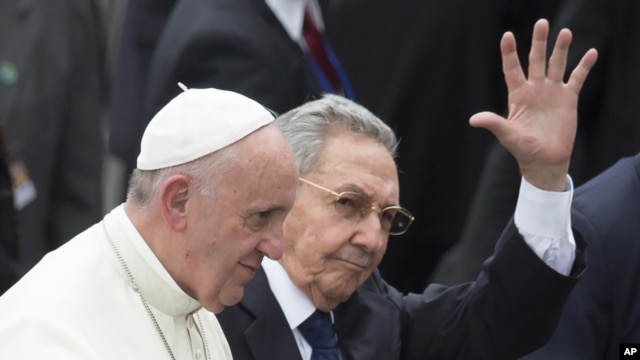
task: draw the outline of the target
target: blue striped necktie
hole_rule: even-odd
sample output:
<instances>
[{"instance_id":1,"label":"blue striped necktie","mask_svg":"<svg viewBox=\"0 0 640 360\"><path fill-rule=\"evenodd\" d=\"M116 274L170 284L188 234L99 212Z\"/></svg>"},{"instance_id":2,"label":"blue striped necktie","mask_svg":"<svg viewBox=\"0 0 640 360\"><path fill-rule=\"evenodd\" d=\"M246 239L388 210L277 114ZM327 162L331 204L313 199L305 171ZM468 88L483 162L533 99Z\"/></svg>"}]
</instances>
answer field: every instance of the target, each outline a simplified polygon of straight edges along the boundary
<instances>
[{"instance_id":1,"label":"blue striped necktie","mask_svg":"<svg viewBox=\"0 0 640 360\"><path fill-rule=\"evenodd\" d=\"M337 339L337 335L333 327L329 314L317 310L298 327L299 330L313 349L312 351L311 360L339 360L339 349Z\"/></svg>"},{"instance_id":2,"label":"blue striped necktie","mask_svg":"<svg viewBox=\"0 0 640 360\"><path fill-rule=\"evenodd\" d=\"M305 11L303 25L303 37L305 41L307 55L310 65L324 92L338 94L355 101L355 95L352 87L345 72L333 51L329 42L324 35L318 29L311 16L308 11Z\"/></svg>"}]
</instances>

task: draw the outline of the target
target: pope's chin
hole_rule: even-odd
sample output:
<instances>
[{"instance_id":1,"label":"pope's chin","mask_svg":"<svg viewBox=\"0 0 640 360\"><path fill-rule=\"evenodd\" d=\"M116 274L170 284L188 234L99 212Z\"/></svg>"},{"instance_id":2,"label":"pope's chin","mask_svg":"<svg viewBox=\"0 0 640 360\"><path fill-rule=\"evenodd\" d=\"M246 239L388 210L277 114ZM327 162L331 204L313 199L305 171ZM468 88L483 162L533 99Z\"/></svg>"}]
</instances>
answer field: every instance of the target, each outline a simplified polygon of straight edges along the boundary
<instances>
[{"instance_id":1,"label":"pope's chin","mask_svg":"<svg viewBox=\"0 0 640 360\"><path fill-rule=\"evenodd\" d=\"M226 281L221 290L218 299L219 303L223 305L224 307L228 306L232 306L238 303L242 298L244 294L244 285L249 281L244 281L240 283L233 280L233 278L231 278Z\"/></svg>"},{"instance_id":2,"label":"pope's chin","mask_svg":"<svg viewBox=\"0 0 640 360\"><path fill-rule=\"evenodd\" d=\"M237 286L232 288L228 287L223 289L219 294L218 297L211 302L206 304L203 303L202 306L207 310L214 313L220 313L227 307L235 305L241 300L244 294L244 288L241 286Z\"/></svg>"}]
</instances>

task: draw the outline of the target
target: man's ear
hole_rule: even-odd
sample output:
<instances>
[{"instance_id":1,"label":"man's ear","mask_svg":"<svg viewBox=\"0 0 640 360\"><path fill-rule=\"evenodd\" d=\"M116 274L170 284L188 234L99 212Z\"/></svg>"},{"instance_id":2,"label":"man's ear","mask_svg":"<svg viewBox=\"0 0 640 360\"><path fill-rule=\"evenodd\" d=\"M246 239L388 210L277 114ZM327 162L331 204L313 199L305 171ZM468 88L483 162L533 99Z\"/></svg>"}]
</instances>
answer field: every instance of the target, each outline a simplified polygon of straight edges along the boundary
<instances>
[{"instance_id":1,"label":"man's ear","mask_svg":"<svg viewBox=\"0 0 640 360\"><path fill-rule=\"evenodd\" d=\"M161 201L162 213L166 223L173 231L180 232L186 228L187 222L187 201L189 200L190 192L190 181L188 177L183 175L174 175L168 179L162 189Z\"/></svg>"}]
</instances>

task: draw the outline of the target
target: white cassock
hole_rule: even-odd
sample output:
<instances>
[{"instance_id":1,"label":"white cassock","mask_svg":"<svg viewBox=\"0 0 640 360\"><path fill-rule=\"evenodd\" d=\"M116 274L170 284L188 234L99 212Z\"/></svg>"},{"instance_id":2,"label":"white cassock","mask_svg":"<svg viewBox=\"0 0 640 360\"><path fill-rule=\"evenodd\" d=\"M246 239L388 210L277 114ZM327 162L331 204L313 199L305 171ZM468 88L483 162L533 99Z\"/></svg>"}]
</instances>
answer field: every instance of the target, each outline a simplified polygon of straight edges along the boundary
<instances>
[{"instance_id":1,"label":"white cassock","mask_svg":"<svg viewBox=\"0 0 640 360\"><path fill-rule=\"evenodd\" d=\"M202 308L200 304L181 290L153 255L124 213L123 207L119 206L98 223L49 254L0 298L0 359L171 359L170 354L160 335L160 330L176 359L232 359L229 346L214 314ZM160 329L155 326L138 293L134 290L122 263L124 261L145 298ZM122 259L118 259L109 239L111 239Z\"/></svg>"}]
</instances>

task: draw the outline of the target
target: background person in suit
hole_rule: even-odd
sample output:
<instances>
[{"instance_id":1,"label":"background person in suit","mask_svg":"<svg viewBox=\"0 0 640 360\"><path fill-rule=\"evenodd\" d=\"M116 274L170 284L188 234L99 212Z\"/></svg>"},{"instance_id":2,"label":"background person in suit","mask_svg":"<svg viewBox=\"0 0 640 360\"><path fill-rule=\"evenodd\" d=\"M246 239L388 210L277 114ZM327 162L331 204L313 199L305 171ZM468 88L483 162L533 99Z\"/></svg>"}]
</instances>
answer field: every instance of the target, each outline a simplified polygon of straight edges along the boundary
<instances>
[{"instance_id":1,"label":"background person in suit","mask_svg":"<svg viewBox=\"0 0 640 360\"><path fill-rule=\"evenodd\" d=\"M0 126L0 295L16 282L22 274L18 266L19 254L19 248L17 228L17 213L14 204L12 182L9 170L10 164L6 144L3 133L2 126Z\"/></svg>"},{"instance_id":2,"label":"background person in suit","mask_svg":"<svg viewBox=\"0 0 640 360\"><path fill-rule=\"evenodd\" d=\"M596 58L595 51L588 52L567 83L563 83L564 63L571 36L566 30L560 34L547 73L544 55L549 24L541 20L536 25L528 81L519 66L512 34L505 34L501 47L512 112L507 120L491 113L479 113L470 120L472 125L489 128L517 158L524 176L515 222L505 232L495 255L475 282L457 287L430 286L422 293L405 296L384 282L376 269L385 252L388 236L405 232L412 219L410 214L399 206L399 185L394 157L397 143L392 130L364 108L339 96L327 95L321 99L307 103L275 119L292 146L300 172L300 183L296 201L284 224L283 256L279 262L263 260L263 268L247 286L242 302L218 315L234 356L243 359L313 359L312 341L305 340L301 326L310 314L333 312L338 347L344 359L467 358L511 359L540 347L553 332L564 302L584 265L581 253L585 244L579 244L577 256L569 225L569 207L572 191L566 191L568 163L575 134L576 118L575 108L580 87Z\"/></svg>"},{"instance_id":3,"label":"background person in suit","mask_svg":"<svg viewBox=\"0 0 640 360\"><path fill-rule=\"evenodd\" d=\"M129 164L135 163L140 137L148 119L165 103L181 90L175 85L180 81L189 87L212 87L234 91L254 99L278 113L289 110L325 92L340 93L352 98L353 94L350 83L324 35L324 22L322 8L317 0L178 0L175 4L156 43L151 59L143 104L145 116L136 118L112 128L111 139L113 144L117 143L119 157ZM306 12L317 27L322 50L326 50L330 65L328 71L335 71L335 84L330 82L314 63L305 36ZM115 83L118 88L127 85Z\"/></svg>"},{"instance_id":4,"label":"background person in suit","mask_svg":"<svg viewBox=\"0 0 640 360\"><path fill-rule=\"evenodd\" d=\"M563 27L571 28L575 39L568 57L568 66L575 66L585 50L594 46L599 52L599 60L585 84L578 106L579 123L575 147L571 161L571 175L577 187L613 164L617 159L635 154L640 148L640 122L637 117L640 112L640 70L637 66L640 61L640 49L637 45L640 40L640 2L623 0L574 0L563 2L556 17L557 21L552 33L557 33ZM515 206L518 188L519 171L509 152L496 142L489 149L464 228L460 242L443 257L432 275L431 281L446 284L456 284L474 279L484 260L493 251L496 236L502 232L502 224L510 218Z\"/></svg>"},{"instance_id":5,"label":"background person in suit","mask_svg":"<svg viewBox=\"0 0 640 360\"><path fill-rule=\"evenodd\" d=\"M575 190L573 203L572 226L589 244L588 252L589 268L569 297L554 335L544 347L524 358L528 360L566 359L597 360L622 358L619 344L640 342L640 250L640 152L634 156L624 158L602 173Z\"/></svg>"},{"instance_id":6,"label":"background person in suit","mask_svg":"<svg viewBox=\"0 0 640 360\"><path fill-rule=\"evenodd\" d=\"M106 147L101 120L103 113L105 83L104 74L103 40L98 7L93 0L42 0L24 1L0 0L0 119L9 147L13 177L16 181L14 194L19 214L20 264L25 272L44 255L98 220L101 215L103 155Z\"/></svg>"},{"instance_id":7,"label":"background person in suit","mask_svg":"<svg viewBox=\"0 0 640 360\"><path fill-rule=\"evenodd\" d=\"M109 151L123 162L125 166L126 179L135 167L135 158L138 148L140 129L132 131L136 124L145 124L141 119L145 119L148 76L152 54L169 15L173 7L178 0L128 0L124 12L124 20L121 29L118 33L115 54L116 61L111 76L109 111L110 110L109 133L114 135L109 137Z\"/></svg>"}]
</instances>

